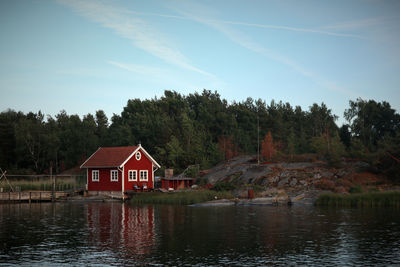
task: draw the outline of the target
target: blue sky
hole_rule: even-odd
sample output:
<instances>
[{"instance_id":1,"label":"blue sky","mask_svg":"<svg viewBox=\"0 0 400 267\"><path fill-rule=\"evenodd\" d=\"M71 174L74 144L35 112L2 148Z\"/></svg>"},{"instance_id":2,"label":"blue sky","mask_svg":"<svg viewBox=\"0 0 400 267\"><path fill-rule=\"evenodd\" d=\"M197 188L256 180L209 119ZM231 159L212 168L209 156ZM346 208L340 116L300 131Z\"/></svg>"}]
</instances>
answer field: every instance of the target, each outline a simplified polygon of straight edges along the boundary
<instances>
[{"instance_id":1,"label":"blue sky","mask_svg":"<svg viewBox=\"0 0 400 267\"><path fill-rule=\"evenodd\" d=\"M1 0L0 8L0 112L10 108L26 112L39 110L53 116L64 108L69 114L86 115L102 108L110 118L113 113L119 114L129 98L147 99L161 96L165 90L174 90L184 95L205 89L219 92L221 96L231 102L244 100L248 97L264 99L268 104L271 100L288 102L306 109L314 103L324 102L339 118L339 125L343 122L343 112L348 106L348 101L358 98L388 101L398 112L400 107L400 1L367 0L357 1L255 1L224 1L220 0L206 1L73 1L61 0L57 1Z\"/></svg>"}]
</instances>

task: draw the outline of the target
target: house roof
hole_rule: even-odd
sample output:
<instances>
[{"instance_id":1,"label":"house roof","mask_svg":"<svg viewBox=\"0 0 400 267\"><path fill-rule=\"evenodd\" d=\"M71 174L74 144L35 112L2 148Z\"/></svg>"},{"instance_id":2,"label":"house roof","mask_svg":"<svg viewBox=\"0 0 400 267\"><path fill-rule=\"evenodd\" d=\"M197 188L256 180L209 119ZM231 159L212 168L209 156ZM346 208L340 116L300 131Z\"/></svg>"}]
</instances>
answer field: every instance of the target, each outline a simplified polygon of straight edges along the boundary
<instances>
[{"instance_id":1,"label":"house roof","mask_svg":"<svg viewBox=\"0 0 400 267\"><path fill-rule=\"evenodd\" d=\"M100 167L120 167L138 148L138 146L125 146L123 147L101 147L88 158L81 166L81 168Z\"/></svg>"},{"instance_id":2,"label":"house roof","mask_svg":"<svg viewBox=\"0 0 400 267\"><path fill-rule=\"evenodd\" d=\"M113 147L101 147L88 158L80 167L81 168L104 167L123 167L136 152L140 150L157 168L161 167L140 144L137 146Z\"/></svg>"}]
</instances>

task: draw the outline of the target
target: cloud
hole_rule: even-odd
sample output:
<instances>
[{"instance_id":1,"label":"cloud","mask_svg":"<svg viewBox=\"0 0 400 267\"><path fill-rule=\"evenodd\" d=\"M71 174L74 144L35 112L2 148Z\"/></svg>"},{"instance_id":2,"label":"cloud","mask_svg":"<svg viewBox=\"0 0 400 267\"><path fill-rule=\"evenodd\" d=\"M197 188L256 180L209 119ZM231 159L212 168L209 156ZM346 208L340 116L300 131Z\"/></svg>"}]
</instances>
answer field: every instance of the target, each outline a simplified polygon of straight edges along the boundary
<instances>
[{"instance_id":1,"label":"cloud","mask_svg":"<svg viewBox=\"0 0 400 267\"><path fill-rule=\"evenodd\" d=\"M158 76L166 76L167 74L165 70L158 68L150 67L142 65L134 64L129 64L118 62L112 61L108 61L108 63L112 65L125 70L143 75Z\"/></svg>"},{"instance_id":2,"label":"cloud","mask_svg":"<svg viewBox=\"0 0 400 267\"><path fill-rule=\"evenodd\" d=\"M197 16L181 10L176 10L181 14L190 19L209 26L219 31L225 35L229 38L234 42L243 47L256 53L260 54L265 57L274 60L283 64L289 67L295 71L306 77L310 78L313 82L333 91L353 97L357 96L357 94L339 86L335 83L327 80L321 77L312 71L304 67L293 60L289 58L263 46L253 40L243 32L237 30L222 22L218 20L212 20ZM198 10L197 8L191 10Z\"/></svg>"},{"instance_id":3,"label":"cloud","mask_svg":"<svg viewBox=\"0 0 400 267\"><path fill-rule=\"evenodd\" d=\"M306 33L319 34L335 36L342 37L349 37L353 38L364 39L364 37L360 35L353 34L341 33L325 30L322 29L329 29L329 27L322 27L318 29L306 28L302 28L289 26L277 25L262 24L254 23L249 23L237 21L218 20L212 19L203 19L210 23L216 23L232 25L237 25L250 27L270 29L274 29L287 31L302 32ZM132 11L132 13L137 15L144 16L153 16L169 18L185 20L190 20L190 18L183 16L172 15L155 13L139 12ZM333 25L331 29L336 29Z\"/></svg>"},{"instance_id":4,"label":"cloud","mask_svg":"<svg viewBox=\"0 0 400 267\"><path fill-rule=\"evenodd\" d=\"M147 52L150 54L159 58L170 64L211 77L215 78L215 76L192 65L186 57L172 44L163 38L161 34L151 27L144 21L138 18L132 16L131 12L128 10L116 7L112 5L106 4L102 1L61 0L59 0L60 3L71 8L80 15L92 21L101 25L106 28L112 29L116 34L131 41L134 46Z\"/></svg>"},{"instance_id":5,"label":"cloud","mask_svg":"<svg viewBox=\"0 0 400 267\"><path fill-rule=\"evenodd\" d=\"M326 26L320 27L320 29L334 30L339 31L349 31L363 29L361 28L373 27L381 24L384 23L384 18L380 18L376 17L377 18L370 18L355 20L347 21L334 24Z\"/></svg>"}]
</instances>

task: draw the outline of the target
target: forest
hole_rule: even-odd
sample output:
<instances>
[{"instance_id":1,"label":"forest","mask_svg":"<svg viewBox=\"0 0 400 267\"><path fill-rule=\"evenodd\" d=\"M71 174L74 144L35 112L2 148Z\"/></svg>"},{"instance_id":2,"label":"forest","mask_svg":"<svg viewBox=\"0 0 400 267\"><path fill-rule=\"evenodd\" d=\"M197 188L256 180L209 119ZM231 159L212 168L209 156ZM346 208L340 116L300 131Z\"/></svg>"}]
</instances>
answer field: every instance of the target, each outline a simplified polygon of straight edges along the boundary
<instances>
[{"instance_id":1,"label":"forest","mask_svg":"<svg viewBox=\"0 0 400 267\"><path fill-rule=\"evenodd\" d=\"M179 173L189 165L198 164L201 169L208 169L221 161L243 154L256 154L259 148L262 161L296 160L299 156L312 153L320 159L326 160L333 166L338 166L343 158L361 160L370 163L376 172L382 173L395 182L400 182L400 115L386 102L358 99L349 101L349 105L343 114L347 123L339 127L336 123L338 117L323 103L310 105L307 111L298 106L293 107L288 103L271 101L268 105L264 100L248 98L244 101L229 103L215 91L203 90L203 92L183 95L173 91L165 91L162 97L148 100L132 99L128 100L120 115L115 114L109 119L102 110L84 116L72 115L63 110L54 117L38 112L23 113L9 109L0 113L0 167L11 173L47 173L51 165L54 173L60 173L68 169L77 167L100 146L122 146L142 144L151 155L165 168L175 168Z\"/></svg>"}]
</instances>

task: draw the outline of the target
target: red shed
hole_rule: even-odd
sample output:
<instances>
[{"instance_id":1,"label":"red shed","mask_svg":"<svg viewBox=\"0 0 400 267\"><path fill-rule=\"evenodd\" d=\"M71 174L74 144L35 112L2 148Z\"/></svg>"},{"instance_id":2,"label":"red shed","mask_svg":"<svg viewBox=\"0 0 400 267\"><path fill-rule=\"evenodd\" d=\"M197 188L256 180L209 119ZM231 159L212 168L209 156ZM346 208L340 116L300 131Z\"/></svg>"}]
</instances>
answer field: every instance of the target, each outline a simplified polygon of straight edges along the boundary
<instances>
[{"instance_id":1,"label":"red shed","mask_svg":"<svg viewBox=\"0 0 400 267\"><path fill-rule=\"evenodd\" d=\"M116 191L121 193L121 195L128 190L143 189L150 189L154 188L154 173L160 166L147 152L140 144L137 146L113 147L101 147L88 158L79 168L87 168L87 191Z\"/></svg>"}]
</instances>

